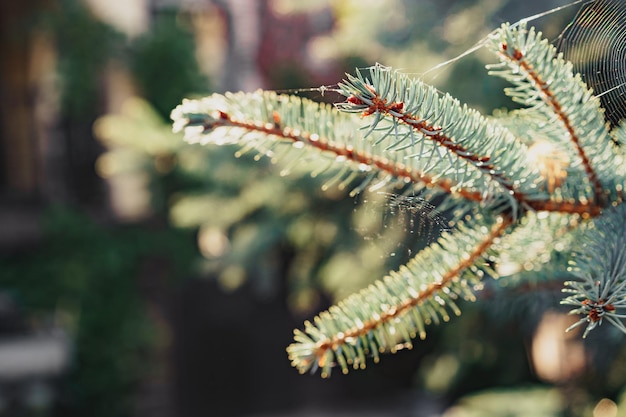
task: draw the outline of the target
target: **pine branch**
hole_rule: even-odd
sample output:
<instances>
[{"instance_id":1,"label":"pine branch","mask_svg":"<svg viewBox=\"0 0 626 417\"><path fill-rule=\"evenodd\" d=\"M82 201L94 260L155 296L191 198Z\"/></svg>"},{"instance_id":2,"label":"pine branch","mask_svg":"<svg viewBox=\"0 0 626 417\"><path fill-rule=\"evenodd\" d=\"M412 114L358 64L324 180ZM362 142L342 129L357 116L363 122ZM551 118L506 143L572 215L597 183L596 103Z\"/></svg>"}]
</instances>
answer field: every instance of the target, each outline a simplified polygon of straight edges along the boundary
<instances>
[{"instance_id":1,"label":"pine branch","mask_svg":"<svg viewBox=\"0 0 626 417\"><path fill-rule=\"evenodd\" d=\"M472 289L485 275L493 274L484 256L496 239L512 225L511 219L498 218L485 236L488 221L476 222L473 229L461 225L456 233L444 235L438 243L421 252L403 268L357 294L351 296L315 318L313 323L306 321L304 331L295 330L295 343L287 348L292 364L302 373L320 368L323 377L330 377L331 369L337 363L346 374L351 366L356 369L365 367L366 356L373 355L375 363L379 360L379 353L412 347L411 340L418 336L423 340L426 336L425 325L449 320L448 310L460 315L456 300L460 297L467 300L475 300Z\"/></svg>"}]
</instances>

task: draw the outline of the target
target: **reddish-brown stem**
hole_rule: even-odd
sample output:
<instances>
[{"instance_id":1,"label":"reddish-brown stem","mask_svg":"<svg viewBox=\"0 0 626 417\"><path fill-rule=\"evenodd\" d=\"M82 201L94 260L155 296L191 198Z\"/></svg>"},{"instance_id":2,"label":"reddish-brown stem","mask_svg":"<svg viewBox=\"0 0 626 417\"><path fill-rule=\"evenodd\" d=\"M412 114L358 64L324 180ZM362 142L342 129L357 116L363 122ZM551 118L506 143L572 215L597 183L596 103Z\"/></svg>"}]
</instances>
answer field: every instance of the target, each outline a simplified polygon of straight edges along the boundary
<instances>
[{"instance_id":1,"label":"reddish-brown stem","mask_svg":"<svg viewBox=\"0 0 626 417\"><path fill-rule=\"evenodd\" d=\"M370 166L399 178L404 178L413 183L421 183L431 187L437 187L450 194L458 195L470 201L481 202L484 197L478 192L458 187L450 179L435 179L424 173L415 170L401 163L360 150L356 150L350 146L335 142L319 136L287 127L282 128L280 115L275 111L272 115L272 123L263 124L234 120L226 112L218 111L216 119L205 125L206 131L221 126L241 127L248 130L261 132L293 142L300 142L322 151L330 152L353 162ZM595 204L576 202L557 202L549 200L526 200L524 195L520 192L514 192L513 196L520 202L537 211L545 211L584 215L594 217L600 213L601 207ZM490 158L476 156L478 161L485 162ZM401 111L402 106L397 103L390 105Z\"/></svg>"},{"instance_id":2,"label":"reddish-brown stem","mask_svg":"<svg viewBox=\"0 0 626 417\"><path fill-rule=\"evenodd\" d=\"M457 143L451 138L443 134L440 127L436 127L408 112L403 112L404 103L400 102L393 102L389 103L386 99L381 98L371 86L367 89L375 96L370 99L373 102L363 111L362 116L367 116L378 112L382 114L386 114L402 122L439 145L447 149L461 159L469 161L479 170L491 177L504 187L508 191L514 194L519 194L516 198L522 202L524 200L524 196L512 186L512 182L500 173L494 170L493 164L489 163L491 157L478 155L471 152L461 144ZM362 100L355 97L349 97L348 102L355 104L365 104Z\"/></svg>"},{"instance_id":3,"label":"reddish-brown stem","mask_svg":"<svg viewBox=\"0 0 626 417\"><path fill-rule=\"evenodd\" d=\"M327 339L321 340L317 343L314 355L321 366L324 360L326 352L330 349L335 350L340 346L345 344L348 340L360 337L401 315L430 298L437 292L450 285L464 270L468 268L493 245L494 241L505 232L505 230L513 223L512 219L502 219L495 225L487 236L469 253L464 256L456 267L451 269L436 282L433 282L415 296L405 300L397 305L388 307L385 311L381 312L377 317L373 317L359 325L331 337Z\"/></svg>"},{"instance_id":4,"label":"reddish-brown stem","mask_svg":"<svg viewBox=\"0 0 626 417\"><path fill-rule=\"evenodd\" d=\"M557 212L567 214L577 214L585 217L595 217L602 213L602 207L595 203L585 203L578 201L563 201L541 200L537 200L533 201L526 201L525 203L535 211Z\"/></svg>"},{"instance_id":5,"label":"reddish-brown stem","mask_svg":"<svg viewBox=\"0 0 626 417\"><path fill-rule=\"evenodd\" d=\"M553 111L562 122L570 137L576 149L586 173L594 189L594 196L596 204L603 205L603 187L593 168L589 159L580 143L580 141L568 116L563 110L559 101L549 86L527 61L524 58L524 54L515 48L512 55L507 54L508 46L502 43L501 50L502 48L501 56L512 60L525 72L527 76L541 92L545 102L551 107Z\"/></svg>"}]
</instances>

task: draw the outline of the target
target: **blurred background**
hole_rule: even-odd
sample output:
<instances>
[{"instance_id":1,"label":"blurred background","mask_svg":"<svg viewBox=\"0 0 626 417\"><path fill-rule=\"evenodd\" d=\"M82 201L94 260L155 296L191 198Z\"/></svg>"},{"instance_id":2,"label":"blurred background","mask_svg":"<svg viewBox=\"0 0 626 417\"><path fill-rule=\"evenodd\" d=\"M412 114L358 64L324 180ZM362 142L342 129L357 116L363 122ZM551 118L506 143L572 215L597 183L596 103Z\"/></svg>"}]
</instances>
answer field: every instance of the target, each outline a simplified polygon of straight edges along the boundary
<instances>
[{"instance_id":1,"label":"blurred background","mask_svg":"<svg viewBox=\"0 0 626 417\"><path fill-rule=\"evenodd\" d=\"M25 0L0 3L0 416L182 417L209 416L580 416L608 417L626 414L626 405L622 405L626 354L618 337L607 331L586 344L563 333L569 319L558 308L560 286L483 293L480 303L465 306L463 316L431 332L414 350L384 357L380 365L323 381L317 374L300 376L289 365L285 351L295 326L406 261L421 245L437 237L446 214L412 204L388 205L376 192L350 198L347 191L301 172L281 177L283 168L253 154L235 155L237 149L190 146L172 133L168 114L183 98L233 90L309 88L337 83L346 72L378 62L418 75L466 50L503 21L513 21L565 3L561 1L449 0ZM483 66L494 58L479 52L424 76L429 82L486 112L509 104L498 80L489 80ZM555 39L575 13L574 7L537 22L549 39Z\"/></svg>"}]
</instances>

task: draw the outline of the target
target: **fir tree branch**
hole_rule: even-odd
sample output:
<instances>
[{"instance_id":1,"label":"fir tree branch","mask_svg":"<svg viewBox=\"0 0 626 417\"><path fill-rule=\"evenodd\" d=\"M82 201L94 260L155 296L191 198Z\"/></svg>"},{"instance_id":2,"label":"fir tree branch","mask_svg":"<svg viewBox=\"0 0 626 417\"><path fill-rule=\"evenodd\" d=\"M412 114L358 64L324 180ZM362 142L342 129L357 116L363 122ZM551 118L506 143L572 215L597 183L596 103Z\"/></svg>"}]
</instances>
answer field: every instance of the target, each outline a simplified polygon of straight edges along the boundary
<instances>
[{"instance_id":1,"label":"fir tree branch","mask_svg":"<svg viewBox=\"0 0 626 417\"><path fill-rule=\"evenodd\" d=\"M359 293L351 296L315 318L313 323L306 321L304 331L295 329L295 342L286 349L292 364L302 373L320 368L323 377L330 376L332 366L339 364L343 373L347 373L350 365L356 369L365 367L365 357L372 354L378 362L379 353L412 346L411 340L418 335L423 340L426 336L425 325L431 322L449 321L446 306L459 316L460 311L454 300L460 296L466 299L474 299L469 283L481 281L486 267L479 262L494 243L513 223L512 219L500 217L485 234L486 223L474 230L461 226L457 233L444 235L438 243L421 252L409 264Z\"/></svg>"},{"instance_id":2,"label":"fir tree branch","mask_svg":"<svg viewBox=\"0 0 626 417\"><path fill-rule=\"evenodd\" d=\"M352 169L370 175L384 173L393 179L440 189L451 195L456 195L473 202L492 201L496 198L487 191L461 187L451 179L437 174L430 175L409 162L415 160L407 149L386 152L376 145L368 144L359 133L360 119L336 112L331 106L292 96L278 95L272 92L228 93L224 95L214 95L198 100L186 100L172 112L175 132L184 130L186 140L191 143L239 144L242 149L239 153L252 149L276 158L275 145L279 143L291 145L292 153L305 154L305 150L297 152L304 145L320 151L331 162L321 171L340 164L338 157L353 162ZM601 209L590 202L552 201L535 195L532 200L520 191L514 194L524 206L537 211L548 211L595 216ZM286 153L283 159L296 161L296 155ZM345 170L339 172L339 176L346 175ZM509 155L519 155L512 151Z\"/></svg>"},{"instance_id":3,"label":"fir tree branch","mask_svg":"<svg viewBox=\"0 0 626 417\"><path fill-rule=\"evenodd\" d=\"M564 201L542 200L526 201L527 206L536 211L540 211L553 212L565 214L576 214L580 215L584 218L596 217L602 213L603 208L594 202L584 201Z\"/></svg>"},{"instance_id":4,"label":"fir tree branch","mask_svg":"<svg viewBox=\"0 0 626 417\"><path fill-rule=\"evenodd\" d=\"M532 65L524 58L524 54L516 48L509 48L508 45L503 43L501 47L502 56L510 58L514 62L526 73L528 78L541 92L544 99L552 109L553 111L562 122L566 129L572 142L582 161L583 166L593 185L595 198L599 202L603 197L602 186L584 150L576 133L569 117L563 110L561 105L549 86L534 69Z\"/></svg>"}]
</instances>

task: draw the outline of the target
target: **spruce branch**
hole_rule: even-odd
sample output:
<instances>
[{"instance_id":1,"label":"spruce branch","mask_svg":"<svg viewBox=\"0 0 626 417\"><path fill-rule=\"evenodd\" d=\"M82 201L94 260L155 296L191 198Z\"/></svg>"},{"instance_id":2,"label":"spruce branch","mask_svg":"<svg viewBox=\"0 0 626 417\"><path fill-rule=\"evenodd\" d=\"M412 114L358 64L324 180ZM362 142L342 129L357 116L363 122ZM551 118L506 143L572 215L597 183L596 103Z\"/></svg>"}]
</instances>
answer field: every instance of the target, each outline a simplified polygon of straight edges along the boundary
<instances>
[{"instance_id":1,"label":"spruce branch","mask_svg":"<svg viewBox=\"0 0 626 417\"><path fill-rule=\"evenodd\" d=\"M364 77L360 71L354 76L348 74L348 79L339 84L340 92L348 99L343 103L335 104L340 111L359 114L368 122L361 128L367 131L366 138L374 131L383 132L377 143L385 142L384 152L391 154L400 150L410 152L405 157L426 171L437 171L437 175L448 178L463 188L474 188L481 197L481 202L504 201L515 214L519 211L518 203L541 198L533 184L540 180L537 172L531 171L523 158L513 158L512 155L525 155L528 151L508 130L493 120L486 119L476 111L469 108L447 94L442 96L434 87L378 64L369 68L369 77Z\"/></svg>"},{"instance_id":2,"label":"spruce branch","mask_svg":"<svg viewBox=\"0 0 626 417\"><path fill-rule=\"evenodd\" d=\"M450 320L448 310L459 316L461 312L455 300L459 299L474 300L473 287L478 284L485 275L494 275L485 257L489 249L513 222L510 218L499 217L491 226L486 219L475 221L473 229L461 224L456 233L444 234L438 242L421 252L405 266L357 294L351 296L317 316L312 323L307 321L304 330L294 330L295 342L287 348L292 365L302 373L320 368L323 377L329 377L332 367L339 363L343 373L347 373L350 366L356 369L365 368L365 357L372 355L377 363L379 359L379 354L387 351L394 352L401 348L412 348L411 340L419 336L423 340L426 336L425 325Z\"/></svg>"},{"instance_id":3,"label":"spruce branch","mask_svg":"<svg viewBox=\"0 0 626 417\"><path fill-rule=\"evenodd\" d=\"M474 291L481 288L484 277L507 276L497 264L499 260L530 272L549 264L553 249L565 253L575 247L582 226L597 218L590 230L589 244L581 249L575 265L580 280L566 283L567 298L563 301L576 307L573 312L585 316L574 327L587 323L585 336L605 319L626 333L621 310L626 304L625 241L605 238L613 227L624 231L626 214L620 205L626 178L623 149L615 144L623 142L626 128L621 126L609 131L599 101L541 34L522 25L504 25L489 37L488 46L502 61L490 67L490 74L504 78L514 85L505 92L526 108L488 118L422 82L378 64L348 77L337 87L344 100L331 106L296 97L268 92L218 94L199 100L186 100L172 112L175 130L184 130L188 142L238 145L241 152L254 151L289 165L309 164L312 175L331 174L324 186L352 184L356 175L364 178L351 192L356 193L369 186L413 184L414 189L427 194L444 193L444 204L471 213L398 270L305 323L304 330L295 330L295 342L287 348L291 362L301 372L320 370L327 377L336 364L344 371L365 366L368 355L378 361L380 353L413 346L411 340L425 337L427 324L449 320L450 312L460 315L459 300L474 300Z\"/></svg>"},{"instance_id":4,"label":"spruce branch","mask_svg":"<svg viewBox=\"0 0 626 417\"><path fill-rule=\"evenodd\" d=\"M626 228L626 208L623 204L608 211L594 223L594 227L585 234L585 242L579 250L573 257L569 270L579 280L566 282L563 292L571 294L561 302L576 307L569 313L583 315L581 319L570 327L568 331L586 324L583 337L587 337L589 332L606 320L626 334L626 328L621 320L626 317L626 236L623 232Z\"/></svg>"},{"instance_id":5,"label":"spruce branch","mask_svg":"<svg viewBox=\"0 0 626 417\"><path fill-rule=\"evenodd\" d=\"M363 140L360 129L360 118L338 112L328 105L295 96L279 95L273 92L259 91L254 93L227 93L223 95L213 95L200 100L186 100L173 111L174 131L185 131L185 140L191 143L238 144L243 148L239 153L251 150L265 154L275 160L279 159L276 145L291 145L287 152L282 154L282 159L296 161L301 156L308 154L304 146L318 150L329 163L315 172L316 176L333 167L341 166L344 160L353 163L348 167L344 166L328 184L341 181L349 184L350 173L356 171L368 175L361 185L352 190L355 195L376 178L383 178L383 182L410 182L420 186L436 187L449 194L459 195L470 201L481 201L483 197L478 191L462 188L452 180L427 173L428 164L424 167L406 163L406 152L385 153L378 144L373 144Z\"/></svg>"},{"instance_id":6,"label":"spruce branch","mask_svg":"<svg viewBox=\"0 0 626 417\"><path fill-rule=\"evenodd\" d=\"M596 216L602 207L586 198L553 198L540 190L539 184L544 180L528 159L529 151L527 146L495 119L487 119L474 110L462 105L448 94L441 95L435 88L377 63L368 69L370 76L366 78L360 72L339 84L341 94L347 97L346 102L335 104L339 110L350 113L360 113L364 119L371 120L361 128L367 131L364 138L369 138L373 132L382 133L377 139L369 139L378 145L384 141L389 142L383 151L388 154L412 149L406 156L426 172L437 171L438 176L449 176L460 188L478 187L472 195L480 194L480 202L495 206L507 206L512 213L519 213L520 207L540 211L550 211Z\"/></svg>"},{"instance_id":7,"label":"spruce branch","mask_svg":"<svg viewBox=\"0 0 626 417\"><path fill-rule=\"evenodd\" d=\"M607 124L604 120L600 101L582 81L579 74L573 75L572 64L564 60L561 55L556 55L556 49L533 28L527 29L525 25L514 28L506 24L491 37L490 47L496 52L502 63L490 66L490 74L502 77L511 83L516 87L505 89L506 93L516 101L546 116L546 120L559 120L562 129L555 137L557 141L569 141L573 146L574 154L586 173L592 189L592 196L588 197L583 194L574 196L579 201L591 200L601 208L606 202L606 193L600 178L610 177L606 171L611 165L606 163L614 158L613 147L597 145L609 143L610 135Z\"/></svg>"}]
</instances>

